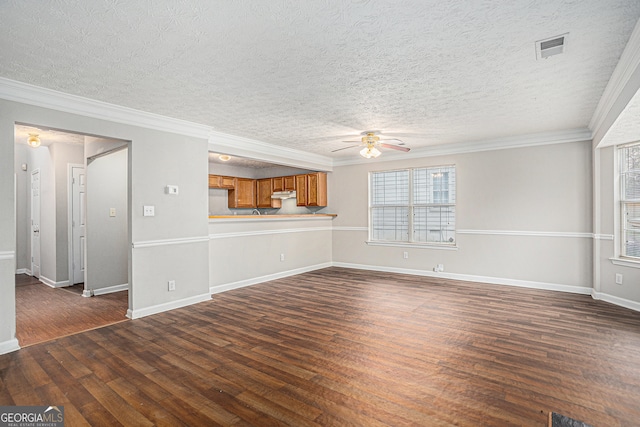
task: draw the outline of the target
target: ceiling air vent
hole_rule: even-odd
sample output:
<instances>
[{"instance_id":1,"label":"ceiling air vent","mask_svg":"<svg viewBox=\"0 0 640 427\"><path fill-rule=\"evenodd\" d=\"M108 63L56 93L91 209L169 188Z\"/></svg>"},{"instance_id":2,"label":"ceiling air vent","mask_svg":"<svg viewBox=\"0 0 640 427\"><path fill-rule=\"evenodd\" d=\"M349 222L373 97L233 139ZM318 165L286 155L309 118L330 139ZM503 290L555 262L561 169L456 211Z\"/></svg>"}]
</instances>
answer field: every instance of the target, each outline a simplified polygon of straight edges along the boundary
<instances>
[{"instance_id":1,"label":"ceiling air vent","mask_svg":"<svg viewBox=\"0 0 640 427\"><path fill-rule=\"evenodd\" d=\"M551 56L560 54L566 52L568 33L546 39L542 40L536 42L536 53L537 59L545 59Z\"/></svg>"}]
</instances>

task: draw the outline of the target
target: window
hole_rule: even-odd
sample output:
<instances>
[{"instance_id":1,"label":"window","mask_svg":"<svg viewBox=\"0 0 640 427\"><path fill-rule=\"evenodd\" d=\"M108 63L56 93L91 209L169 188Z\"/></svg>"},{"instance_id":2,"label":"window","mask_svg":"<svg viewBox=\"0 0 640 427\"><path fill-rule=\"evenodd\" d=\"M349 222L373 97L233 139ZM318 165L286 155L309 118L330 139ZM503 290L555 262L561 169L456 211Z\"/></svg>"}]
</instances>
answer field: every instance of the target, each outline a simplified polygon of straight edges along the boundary
<instances>
[{"instance_id":1,"label":"window","mask_svg":"<svg viewBox=\"0 0 640 427\"><path fill-rule=\"evenodd\" d=\"M455 166L444 166L440 167L422 168L377 172L370 173L371 186L370 201L370 241L399 242L425 244L444 244L453 245L455 241Z\"/></svg>"},{"instance_id":2,"label":"window","mask_svg":"<svg viewBox=\"0 0 640 427\"><path fill-rule=\"evenodd\" d=\"M640 258L640 144L626 145L620 149L620 185L621 193L620 198L621 202L620 211L622 216L621 221L621 256Z\"/></svg>"}]
</instances>

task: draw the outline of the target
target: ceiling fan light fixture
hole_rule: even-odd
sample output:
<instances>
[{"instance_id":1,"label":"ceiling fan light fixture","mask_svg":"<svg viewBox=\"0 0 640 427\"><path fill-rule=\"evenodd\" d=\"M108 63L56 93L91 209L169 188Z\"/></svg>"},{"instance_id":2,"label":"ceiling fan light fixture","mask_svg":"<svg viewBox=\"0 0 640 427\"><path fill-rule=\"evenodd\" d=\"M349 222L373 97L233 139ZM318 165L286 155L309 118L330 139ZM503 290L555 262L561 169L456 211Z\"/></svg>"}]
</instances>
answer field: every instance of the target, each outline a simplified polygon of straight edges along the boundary
<instances>
[{"instance_id":1,"label":"ceiling fan light fixture","mask_svg":"<svg viewBox=\"0 0 640 427\"><path fill-rule=\"evenodd\" d=\"M361 156L368 159L372 158L376 158L380 156L381 152L376 148L373 146L369 145L361 150L360 153Z\"/></svg>"},{"instance_id":2,"label":"ceiling fan light fixture","mask_svg":"<svg viewBox=\"0 0 640 427\"><path fill-rule=\"evenodd\" d=\"M41 141L38 135L39 134L31 133L30 133L28 138L27 141L28 145L33 148L36 148L40 146L41 145Z\"/></svg>"}]
</instances>

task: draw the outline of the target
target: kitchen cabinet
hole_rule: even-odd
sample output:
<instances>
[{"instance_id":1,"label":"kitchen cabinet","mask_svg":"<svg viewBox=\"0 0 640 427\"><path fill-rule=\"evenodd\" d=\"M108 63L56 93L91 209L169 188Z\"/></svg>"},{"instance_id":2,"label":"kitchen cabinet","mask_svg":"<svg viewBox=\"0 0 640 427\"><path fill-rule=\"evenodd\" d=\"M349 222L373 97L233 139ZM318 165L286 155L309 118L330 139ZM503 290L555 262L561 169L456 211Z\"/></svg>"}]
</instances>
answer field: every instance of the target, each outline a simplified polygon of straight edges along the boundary
<instances>
[{"instance_id":1,"label":"kitchen cabinet","mask_svg":"<svg viewBox=\"0 0 640 427\"><path fill-rule=\"evenodd\" d=\"M279 208L283 205L281 199L272 199L271 196L274 190L273 187L273 180L275 179L269 178L257 180L256 186L257 198L257 208Z\"/></svg>"},{"instance_id":2,"label":"kitchen cabinet","mask_svg":"<svg viewBox=\"0 0 640 427\"><path fill-rule=\"evenodd\" d=\"M303 175L296 175L295 180L296 194L297 206L306 206L307 202L307 174Z\"/></svg>"},{"instance_id":3,"label":"kitchen cabinet","mask_svg":"<svg viewBox=\"0 0 640 427\"><path fill-rule=\"evenodd\" d=\"M277 177L272 178L273 192L286 191L292 191L296 190L296 182L295 177L294 175L291 176Z\"/></svg>"},{"instance_id":4,"label":"kitchen cabinet","mask_svg":"<svg viewBox=\"0 0 640 427\"><path fill-rule=\"evenodd\" d=\"M233 189L230 189L228 193L228 208L257 208L256 197L256 180L247 178L235 178L234 180L234 185Z\"/></svg>"},{"instance_id":5,"label":"kitchen cabinet","mask_svg":"<svg viewBox=\"0 0 640 427\"><path fill-rule=\"evenodd\" d=\"M315 173L307 174L307 206L327 206L327 174L322 172L317 172Z\"/></svg>"},{"instance_id":6,"label":"kitchen cabinet","mask_svg":"<svg viewBox=\"0 0 640 427\"><path fill-rule=\"evenodd\" d=\"M234 178L232 177L209 174L209 188L233 189L235 184Z\"/></svg>"},{"instance_id":7,"label":"kitchen cabinet","mask_svg":"<svg viewBox=\"0 0 640 427\"><path fill-rule=\"evenodd\" d=\"M295 180L295 176L291 175L293 176L286 176L282 177L283 181L283 191L293 191L296 189Z\"/></svg>"},{"instance_id":8,"label":"kitchen cabinet","mask_svg":"<svg viewBox=\"0 0 640 427\"><path fill-rule=\"evenodd\" d=\"M272 186L272 191L277 192L284 191L284 184L283 177L274 177L276 178L271 178Z\"/></svg>"},{"instance_id":9,"label":"kitchen cabinet","mask_svg":"<svg viewBox=\"0 0 640 427\"><path fill-rule=\"evenodd\" d=\"M297 206L317 206L322 207L327 206L327 174L323 172L317 172L308 174L295 176L295 183L297 202Z\"/></svg>"}]
</instances>

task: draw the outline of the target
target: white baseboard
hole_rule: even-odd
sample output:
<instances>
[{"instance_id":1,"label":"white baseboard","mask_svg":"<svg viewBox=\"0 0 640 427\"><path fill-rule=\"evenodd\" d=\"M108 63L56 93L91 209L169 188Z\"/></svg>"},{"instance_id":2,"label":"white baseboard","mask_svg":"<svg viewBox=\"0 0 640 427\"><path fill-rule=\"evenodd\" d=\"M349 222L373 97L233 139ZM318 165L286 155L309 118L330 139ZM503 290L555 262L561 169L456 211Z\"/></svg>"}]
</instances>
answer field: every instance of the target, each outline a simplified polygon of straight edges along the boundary
<instances>
[{"instance_id":1,"label":"white baseboard","mask_svg":"<svg viewBox=\"0 0 640 427\"><path fill-rule=\"evenodd\" d=\"M21 269L17 269L15 274L17 275L20 274L25 274L31 276L32 276L32 274L30 270L26 268L19 268Z\"/></svg>"},{"instance_id":2,"label":"white baseboard","mask_svg":"<svg viewBox=\"0 0 640 427\"><path fill-rule=\"evenodd\" d=\"M0 342L0 355L8 353L19 350L20 348L19 344L17 339L14 338L14 339L2 342Z\"/></svg>"},{"instance_id":3,"label":"white baseboard","mask_svg":"<svg viewBox=\"0 0 640 427\"><path fill-rule=\"evenodd\" d=\"M53 287L51 288L65 287L69 286L69 280L67 280L59 282L55 282L52 280L41 275L39 279L41 282L48 286Z\"/></svg>"},{"instance_id":4,"label":"white baseboard","mask_svg":"<svg viewBox=\"0 0 640 427\"><path fill-rule=\"evenodd\" d=\"M95 289L90 291L93 295L94 296L102 295L117 292L125 291L129 290L129 286L126 282L125 284L111 286L103 288ZM83 294L84 296L84 291Z\"/></svg>"},{"instance_id":5,"label":"white baseboard","mask_svg":"<svg viewBox=\"0 0 640 427\"><path fill-rule=\"evenodd\" d=\"M93 291L91 290L83 290L82 296L85 297L93 297Z\"/></svg>"},{"instance_id":6,"label":"white baseboard","mask_svg":"<svg viewBox=\"0 0 640 427\"><path fill-rule=\"evenodd\" d=\"M324 268L332 267L331 261L326 263L318 264L314 265L267 275L239 281L220 285L210 286L210 293L213 294L224 292L230 290L244 287L260 283L278 279L304 273Z\"/></svg>"},{"instance_id":7,"label":"white baseboard","mask_svg":"<svg viewBox=\"0 0 640 427\"><path fill-rule=\"evenodd\" d=\"M601 300L607 302L626 308L636 311L640 312L640 303L608 294L592 290L591 295L593 299L597 300Z\"/></svg>"},{"instance_id":8,"label":"white baseboard","mask_svg":"<svg viewBox=\"0 0 640 427\"><path fill-rule=\"evenodd\" d=\"M590 295L593 288L542 282L520 280L516 279L501 278L441 272L435 272L423 270L396 268L347 263L334 262L332 266L339 267L366 270L388 272L413 275L442 278L466 281L494 284L556 291Z\"/></svg>"},{"instance_id":9,"label":"white baseboard","mask_svg":"<svg viewBox=\"0 0 640 427\"><path fill-rule=\"evenodd\" d=\"M128 308L126 316L131 319L136 319L155 314L167 311L210 300L212 296L208 293L183 299L160 304L140 309L132 310Z\"/></svg>"}]
</instances>

